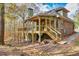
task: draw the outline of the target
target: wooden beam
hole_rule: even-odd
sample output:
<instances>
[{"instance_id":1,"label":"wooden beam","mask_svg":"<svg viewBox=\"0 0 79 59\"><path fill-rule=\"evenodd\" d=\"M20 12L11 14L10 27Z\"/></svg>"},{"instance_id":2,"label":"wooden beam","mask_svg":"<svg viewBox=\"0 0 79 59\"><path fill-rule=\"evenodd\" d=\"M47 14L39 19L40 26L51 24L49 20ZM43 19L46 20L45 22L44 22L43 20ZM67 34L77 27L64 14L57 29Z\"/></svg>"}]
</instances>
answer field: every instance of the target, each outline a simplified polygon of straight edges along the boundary
<instances>
[{"instance_id":1,"label":"wooden beam","mask_svg":"<svg viewBox=\"0 0 79 59\"><path fill-rule=\"evenodd\" d=\"M50 28L51 26L51 18L49 18Z\"/></svg>"},{"instance_id":2,"label":"wooden beam","mask_svg":"<svg viewBox=\"0 0 79 59\"><path fill-rule=\"evenodd\" d=\"M57 21L55 17L54 19L54 27L56 30L56 21Z\"/></svg>"},{"instance_id":3,"label":"wooden beam","mask_svg":"<svg viewBox=\"0 0 79 59\"><path fill-rule=\"evenodd\" d=\"M37 31L37 23L36 21L35 27L35 31Z\"/></svg>"},{"instance_id":4,"label":"wooden beam","mask_svg":"<svg viewBox=\"0 0 79 59\"><path fill-rule=\"evenodd\" d=\"M28 42L28 32L26 32L26 38Z\"/></svg>"},{"instance_id":5,"label":"wooden beam","mask_svg":"<svg viewBox=\"0 0 79 59\"><path fill-rule=\"evenodd\" d=\"M32 31L32 43L34 43L34 33Z\"/></svg>"},{"instance_id":6,"label":"wooden beam","mask_svg":"<svg viewBox=\"0 0 79 59\"><path fill-rule=\"evenodd\" d=\"M40 18L38 18L39 20L39 40L38 38L39 41L37 42L41 42L41 33L40 30L41 29L40 25L41 27Z\"/></svg>"},{"instance_id":7,"label":"wooden beam","mask_svg":"<svg viewBox=\"0 0 79 59\"><path fill-rule=\"evenodd\" d=\"M19 32L19 43L20 43L22 38L22 34L20 30Z\"/></svg>"},{"instance_id":8,"label":"wooden beam","mask_svg":"<svg viewBox=\"0 0 79 59\"><path fill-rule=\"evenodd\" d=\"M34 33L33 30L34 32L33 24L33 20L32 22L32 43L34 43Z\"/></svg>"},{"instance_id":9,"label":"wooden beam","mask_svg":"<svg viewBox=\"0 0 79 59\"><path fill-rule=\"evenodd\" d=\"M47 31L47 19L45 19L45 25Z\"/></svg>"},{"instance_id":10,"label":"wooden beam","mask_svg":"<svg viewBox=\"0 0 79 59\"><path fill-rule=\"evenodd\" d=\"M19 31L17 31L18 37L17 35L18 45L19 43Z\"/></svg>"}]
</instances>

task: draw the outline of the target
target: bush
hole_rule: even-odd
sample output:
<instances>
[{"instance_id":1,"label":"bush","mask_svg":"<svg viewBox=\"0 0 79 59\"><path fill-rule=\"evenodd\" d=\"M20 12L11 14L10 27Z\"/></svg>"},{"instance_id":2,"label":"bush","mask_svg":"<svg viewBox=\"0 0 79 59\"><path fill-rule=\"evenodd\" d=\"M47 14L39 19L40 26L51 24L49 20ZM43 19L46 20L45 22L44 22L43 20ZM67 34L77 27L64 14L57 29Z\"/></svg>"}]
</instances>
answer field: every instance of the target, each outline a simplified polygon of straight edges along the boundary
<instances>
[{"instance_id":1,"label":"bush","mask_svg":"<svg viewBox=\"0 0 79 59\"><path fill-rule=\"evenodd\" d=\"M78 45L79 45L79 41L76 41L75 44Z\"/></svg>"}]
</instances>

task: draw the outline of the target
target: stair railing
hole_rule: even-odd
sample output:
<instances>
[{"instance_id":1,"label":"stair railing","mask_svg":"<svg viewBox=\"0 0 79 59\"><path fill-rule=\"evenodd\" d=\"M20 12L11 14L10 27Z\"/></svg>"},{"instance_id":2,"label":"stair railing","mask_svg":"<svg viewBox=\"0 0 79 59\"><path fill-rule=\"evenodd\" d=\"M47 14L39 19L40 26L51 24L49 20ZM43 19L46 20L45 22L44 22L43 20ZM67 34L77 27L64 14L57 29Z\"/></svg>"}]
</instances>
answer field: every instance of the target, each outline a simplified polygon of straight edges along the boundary
<instances>
[{"instance_id":1,"label":"stair railing","mask_svg":"<svg viewBox=\"0 0 79 59\"><path fill-rule=\"evenodd\" d=\"M47 25L47 32L48 32L54 36L55 38L57 34L57 33L49 27Z\"/></svg>"},{"instance_id":2,"label":"stair railing","mask_svg":"<svg viewBox=\"0 0 79 59\"><path fill-rule=\"evenodd\" d=\"M52 27L48 26L47 27L47 31L51 33L53 36L54 34L54 37L60 40L62 40L62 36L60 32Z\"/></svg>"},{"instance_id":3,"label":"stair railing","mask_svg":"<svg viewBox=\"0 0 79 59\"><path fill-rule=\"evenodd\" d=\"M52 27L49 28L54 29L52 30L56 31L57 34L60 39L61 40L62 40L62 36L61 32L60 32L54 28Z\"/></svg>"}]
</instances>

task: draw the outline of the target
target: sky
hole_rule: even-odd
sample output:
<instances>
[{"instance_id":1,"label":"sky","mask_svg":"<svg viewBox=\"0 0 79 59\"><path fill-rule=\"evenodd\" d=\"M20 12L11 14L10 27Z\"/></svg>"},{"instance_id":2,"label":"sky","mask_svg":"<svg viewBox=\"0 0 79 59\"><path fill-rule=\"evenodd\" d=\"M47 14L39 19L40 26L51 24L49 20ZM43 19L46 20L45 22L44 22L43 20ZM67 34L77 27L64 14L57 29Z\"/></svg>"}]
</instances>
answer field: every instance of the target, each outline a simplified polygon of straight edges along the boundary
<instances>
[{"instance_id":1,"label":"sky","mask_svg":"<svg viewBox=\"0 0 79 59\"><path fill-rule=\"evenodd\" d=\"M63 7L68 3L48 3L44 5L48 5L47 8L50 9L59 7Z\"/></svg>"},{"instance_id":2,"label":"sky","mask_svg":"<svg viewBox=\"0 0 79 59\"><path fill-rule=\"evenodd\" d=\"M47 11L52 9L55 8L59 7L63 7L69 10L70 12L68 14L69 17L73 19L73 17L75 14L76 10L78 10L79 8L79 4L77 3L44 3L43 5L45 6L41 7L43 11Z\"/></svg>"},{"instance_id":3,"label":"sky","mask_svg":"<svg viewBox=\"0 0 79 59\"><path fill-rule=\"evenodd\" d=\"M66 6L67 3L42 3L44 4L40 7L42 11L47 11L53 9L53 8L62 7Z\"/></svg>"}]
</instances>

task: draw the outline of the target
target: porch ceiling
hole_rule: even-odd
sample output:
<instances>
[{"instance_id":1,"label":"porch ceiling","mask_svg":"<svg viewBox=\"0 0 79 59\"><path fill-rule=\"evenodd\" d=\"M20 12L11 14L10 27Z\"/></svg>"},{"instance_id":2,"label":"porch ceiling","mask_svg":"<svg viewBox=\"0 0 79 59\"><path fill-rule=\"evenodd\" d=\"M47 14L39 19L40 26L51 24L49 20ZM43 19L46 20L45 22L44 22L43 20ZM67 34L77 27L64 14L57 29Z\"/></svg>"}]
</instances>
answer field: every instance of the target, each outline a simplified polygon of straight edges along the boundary
<instances>
[{"instance_id":1,"label":"porch ceiling","mask_svg":"<svg viewBox=\"0 0 79 59\"><path fill-rule=\"evenodd\" d=\"M27 20L32 21L38 21L39 17L41 21L42 20L48 19L53 17L55 15L36 15L38 16L33 16L28 18Z\"/></svg>"}]
</instances>

